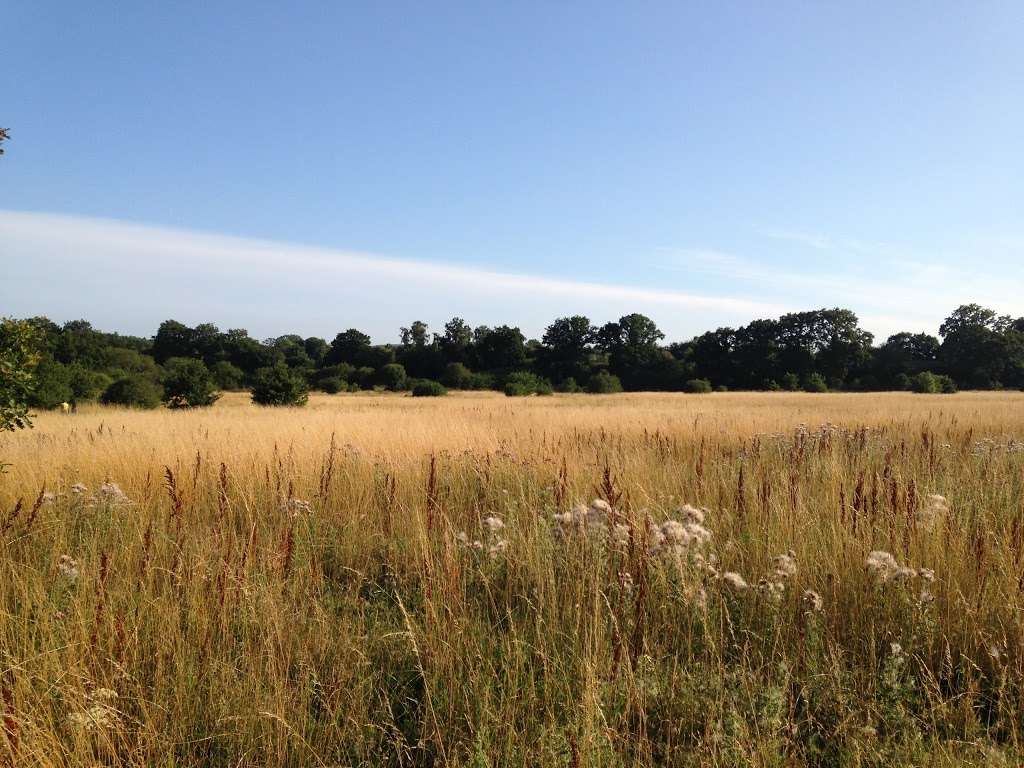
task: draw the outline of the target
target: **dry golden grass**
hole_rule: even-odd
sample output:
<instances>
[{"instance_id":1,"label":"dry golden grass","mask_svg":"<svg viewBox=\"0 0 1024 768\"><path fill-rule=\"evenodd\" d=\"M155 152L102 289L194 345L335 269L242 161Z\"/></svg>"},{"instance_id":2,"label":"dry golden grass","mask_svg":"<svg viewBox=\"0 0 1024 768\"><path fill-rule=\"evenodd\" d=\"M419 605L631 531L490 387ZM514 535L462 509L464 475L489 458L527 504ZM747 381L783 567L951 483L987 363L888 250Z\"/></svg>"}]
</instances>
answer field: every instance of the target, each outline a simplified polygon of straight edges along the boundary
<instances>
[{"instance_id":1,"label":"dry golden grass","mask_svg":"<svg viewBox=\"0 0 1024 768\"><path fill-rule=\"evenodd\" d=\"M392 395L313 396L305 409L259 409L235 393L208 410L141 412L89 406L73 416L41 414L34 430L0 437L0 459L12 465L0 481L0 764L25 765L816 765L1015 764L1024 714L1024 394L965 393L953 396L760 394L571 396L519 399L481 393L422 400ZM652 544L652 526L678 517L683 502L707 508L714 570L695 557L696 544L676 559ZM596 496L614 503L612 519L586 532L560 529L552 517ZM867 552L878 549L936 577L878 584L864 568ZM772 576L772 557L792 549L799 570L786 580ZM131 503L94 495L104 481L118 484ZM508 547L491 555L458 542L460 532L485 548L503 538ZM927 519L929 493L946 496L949 508ZM753 588L734 592L720 576L739 573ZM824 611L808 612L805 589L821 595ZM493 514L505 524L489 534L483 519Z\"/></svg>"}]
</instances>

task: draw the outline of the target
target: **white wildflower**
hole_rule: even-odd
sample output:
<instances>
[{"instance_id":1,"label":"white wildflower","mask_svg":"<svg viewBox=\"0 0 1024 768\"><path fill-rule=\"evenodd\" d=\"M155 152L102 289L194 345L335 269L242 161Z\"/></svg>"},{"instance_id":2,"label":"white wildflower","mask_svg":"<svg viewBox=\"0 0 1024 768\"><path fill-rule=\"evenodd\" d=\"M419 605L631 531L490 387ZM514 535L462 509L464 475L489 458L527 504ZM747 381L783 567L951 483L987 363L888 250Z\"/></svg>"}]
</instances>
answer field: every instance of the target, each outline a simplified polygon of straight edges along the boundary
<instances>
[{"instance_id":1,"label":"white wildflower","mask_svg":"<svg viewBox=\"0 0 1024 768\"><path fill-rule=\"evenodd\" d=\"M730 588L735 591L743 591L747 589L748 585L745 579L738 572L724 572L721 577L722 581Z\"/></svg>"},{"instance_id":2,"label":"white wildflower","mask_svg":"<svg viewBox=\"0 0 1024 768\"><path fill-rule=\"evenodd\" d=\"M797 571L797 565L795 553L791 550L786 553L778 555L773 559L772 563L774 571L774 576L778 579L787 579L796 575Z\"/></svg>"},{"instance_id":3,"label":"white wildflower","mask_svg":"<svg viewBox=\"0 0 1024 768\"><path fill-rule=\"evenodd\" d=\"M765 578L760 580L758 584L758 589L770 602L777 603L781 602L786 589L785 584L782 580Z\"/></svg>"},{"instance_id":4,"label":"white wildflower","mask_svg":"<svg viewBox=\"0 0 1024 768\"><path fill-rule=\"evenodd\" d=\"M487 517L483 520L483 524L491 534L495 534L503 529L505 525L501 518L492 515Z\"/></svg>"},{"instance_id":5,"label":"white wildflower","mask_svg":"<svg viewBox=\"0 0 1024 768\"><path fill-rule=\"evenodd\" d=\"M813 590L808 589L804 591L802 598L802 602L807 612L812 613L819 613L823 610L824 602L820 594Z\"/></svg>"},{"instance_id":6,"label":"white wildflower","mask_svg":"<svg viewBox=\"0 0 1024 768\"><path fill-rule=\"evenodd\" d=\"M899 565L895 558L889 553L884 551L876 550L870 552L865 561L865 565L869 572L881 583L885 583L892 579L895 574L899 569Z\"/></svg>"},{"instance_id":7,"label":"white wildflower","mask_svg":"<svg viewBox=\"0 0 1024 768\"><path fill-rule=\"evenodd\" d=\"M289 498L284 505L284 510L292 516L296 518L305 515L311 514L312 508L310 502L297 498Z\"/></svg>"},{"instance_id":8,"label":"white wildflower","mask_svg":"<svg viewBox=\"0 0 1024 768\"><path fill-rule=\"evenodd\" d=\"M94 501L101 503L105 503L113 506L125 504L129 504L130 500L117 483L111 482L104 482L99 488L94 497Z\"/></svg>"},{"instance_id":9,"label":"white wildflower","mask_svg":"<svg viewBox=\"0 0 1024 768\"><path fill-rule=\"evenodd\" d=\"M705 520L705 511L689 504L685 504L677 510L677 514L684 523L695 523L699 525L703 524Z\"/></svg>"},{"instance_id":10,"label":"white wildflower","mask_svg":"<svg viewBox=\"0 0 1024 768\"><path fill-rule=\"evenodd\" d=\"M57 565L57 571L63 577L73 582L77 580L79 576L79 566L78 562L67 554L62 554L58 560Z\"/></svg>"},{"instance_id":11,"label":"white wildflower","mask_svg":"<svg viewBox=\"0 0 1024 768\"><path fill-rule=\"evenodd\" d=\"M617 523L614 527L612 533L613 540L616 544L623 545L628 544L631 530L629 525L622 523Z\"/></svg>"},{"instance_id":12,"label":"white wildflower","mask_svg":"<svg viewBox=\"0 0 1024 768\"><path fill-rule=\"evenodd\" d=\"M87 486L79 482L71 486L70 490L73 494L78 495L84 493L88 490Z\"/></svg>"},{"instance_id":13,"label":"white wildflower","mask_svg":"<svg viewBox=\"0 0 1024 768\"><path fill-rule=\"evenodd\" d=\"M934 527L937 521L944 517L949 511L949 505L945 497L937 494L931 494L926 497L925 502L918 510L915 516L915 520L919 528L927 531Z\"/></svg>"},{"instance_id":14,"label":"white wildflower","mask_svg":"<svg viewBox=\"0 0 1024 768\"><path fill-rule=\"evenodd\" d=\"M691 536L686 527L683 523L673 520L669 520L662 524L660 529L664 538L664 542L670 545L685 545L690 542Z\"/></svg>"}]
</instances>

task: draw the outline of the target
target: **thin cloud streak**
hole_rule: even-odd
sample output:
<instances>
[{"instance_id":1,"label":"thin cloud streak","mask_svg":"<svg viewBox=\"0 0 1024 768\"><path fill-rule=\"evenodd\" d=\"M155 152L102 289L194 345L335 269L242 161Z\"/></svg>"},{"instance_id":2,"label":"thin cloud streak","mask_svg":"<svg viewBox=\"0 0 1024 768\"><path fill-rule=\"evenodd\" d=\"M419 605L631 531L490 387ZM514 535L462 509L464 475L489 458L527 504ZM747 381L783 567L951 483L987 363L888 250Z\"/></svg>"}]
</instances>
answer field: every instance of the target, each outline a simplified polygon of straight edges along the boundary
<instances>
[{"instance_id":1,"label":"thin cloud streak","mask_svg":"<svg viewBox=\"0 0 1024 768\"><path fill-rule=\"evenodd\" d=\"M225 305L245 304L247 295L260 296L261 316L286 308L317 316L317 322L329 322L322 307L311 306L333 287L350 300L362 300L362 308L345 307L346 323L358 326L361 314L387 312L392 327L418 316L442 313L444 303L487 306L493 310L476 319L490 323L520 323L531 333L540 330L519 319L547 303L545 323L577 306L596 319L604 312L642 311L651 306L665 310L687 310L687 323L674 322L678 332L698 332L715 323L782 313L790 308L781 304L635 286L606 284L407 259L58 214L0 211L0 259L22 278L42 288L47 295L26 298L9 279L0 295L6 306L52 314L68 310L85 311L90 305L81 292L101 278L109 295L95 297L95 304L109 304L112 295L136 309L140 304L174 317L188 311L218 320ZM181 306L175 305L175 294L180 294Z\"/></svg>"},{"instance_id":2,"label":"thin cloud streak","mask_svg":"<svg viewBox=\"0 0 1024 768\"><path fill-rule=\"evenodd\" d=\"M862 324L880 339L898 331L922 331L934 334L943 318L962 303L976 302L1013 315L1024 315L1024 280L1005 275L996 281L960 268L917 260L895 246L876 244L891 257L873 266L871 272L816 272L811 269L796 271L765 266L737 255L706 248L661 249L667 258L666 268L718 276L768 289L772 295L784 294L788 301L804 308L826 306L847 306L857 311ZM850 249L870 247L861 243L849 243ZM841 248L837 241L821 238L819 242L832 242L835 249ZM958 263L971 263L965 258Z\"/></svg>"}]
</instances>

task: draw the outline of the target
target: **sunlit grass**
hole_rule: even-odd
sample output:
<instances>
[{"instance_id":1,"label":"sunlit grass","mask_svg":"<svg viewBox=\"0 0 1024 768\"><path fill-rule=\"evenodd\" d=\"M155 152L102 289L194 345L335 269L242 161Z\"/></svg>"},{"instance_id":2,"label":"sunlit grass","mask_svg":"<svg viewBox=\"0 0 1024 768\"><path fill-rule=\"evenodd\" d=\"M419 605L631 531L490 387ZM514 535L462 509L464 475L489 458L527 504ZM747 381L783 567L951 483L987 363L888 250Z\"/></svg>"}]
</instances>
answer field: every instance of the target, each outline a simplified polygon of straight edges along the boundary
<instances>
[{"instance_id":1,"label":"sunlit grass","mask_svg":"<svg viewBox=\"0 0 1024 768\"><path fill-rule=\"evenodd\" d=\"M906 765L1017 764L1024 709L1021 643L1024 624L1024 394L968 393L954 396L761 394L568 396L516 399L482 393L423 400L391 395L314 396L305 409L258 409L244 395L227 395L212 409L180 412L81 408L77 415L41 414L33 430L0 437L0 459L13 465L0 481L0 759L15 765Z\"/></svg>"}]
</instances>

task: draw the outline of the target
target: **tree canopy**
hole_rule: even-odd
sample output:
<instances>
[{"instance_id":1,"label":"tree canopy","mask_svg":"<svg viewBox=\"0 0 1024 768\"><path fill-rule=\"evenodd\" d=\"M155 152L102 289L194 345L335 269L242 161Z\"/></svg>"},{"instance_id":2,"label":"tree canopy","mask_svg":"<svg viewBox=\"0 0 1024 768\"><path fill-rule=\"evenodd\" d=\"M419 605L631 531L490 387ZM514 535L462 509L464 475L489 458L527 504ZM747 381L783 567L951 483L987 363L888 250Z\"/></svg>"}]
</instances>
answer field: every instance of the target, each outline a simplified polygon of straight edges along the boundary
<instances>
[{"instance_id":1,"label":"tree canopy","mask_svg":"<svg viewBox=\"0 0 1024 768\"><path fill-rule=\"evenodd\" d=\"M291 333L258 341L241 328L222 331L210 322L191 327L174 319L162 322L151 339L99 331L83 319L57 324L44 317L5 321L0 330L4 371L0 381L4 428L28 423L28 407L49 408L71 399L134 400L152 405L154 393L170 406L201 406L214 402L216 390L247 388L266 402L302 403L309 388L332 393L375 388L409 392L421 381L438 381L453 389L493 389L514 394L560 392L670 391L743 390L868 390L895 389L950 392L958 388L1024 388L1024 318L1012 318L976 304L965 304L952 311L933 334L900 331L877 345L849 309L825 308L754 320L743 327L711 329L687 341L665 344L664 335L651 318L635 312L598 326L583 314L555 318L539 340L528 339L518 326L473 326L456 316L435 333L420 319L400 328L398 344L374 344L369 335L353 327L337 333L331 341Z\"/></svg>"}]
</instances>

